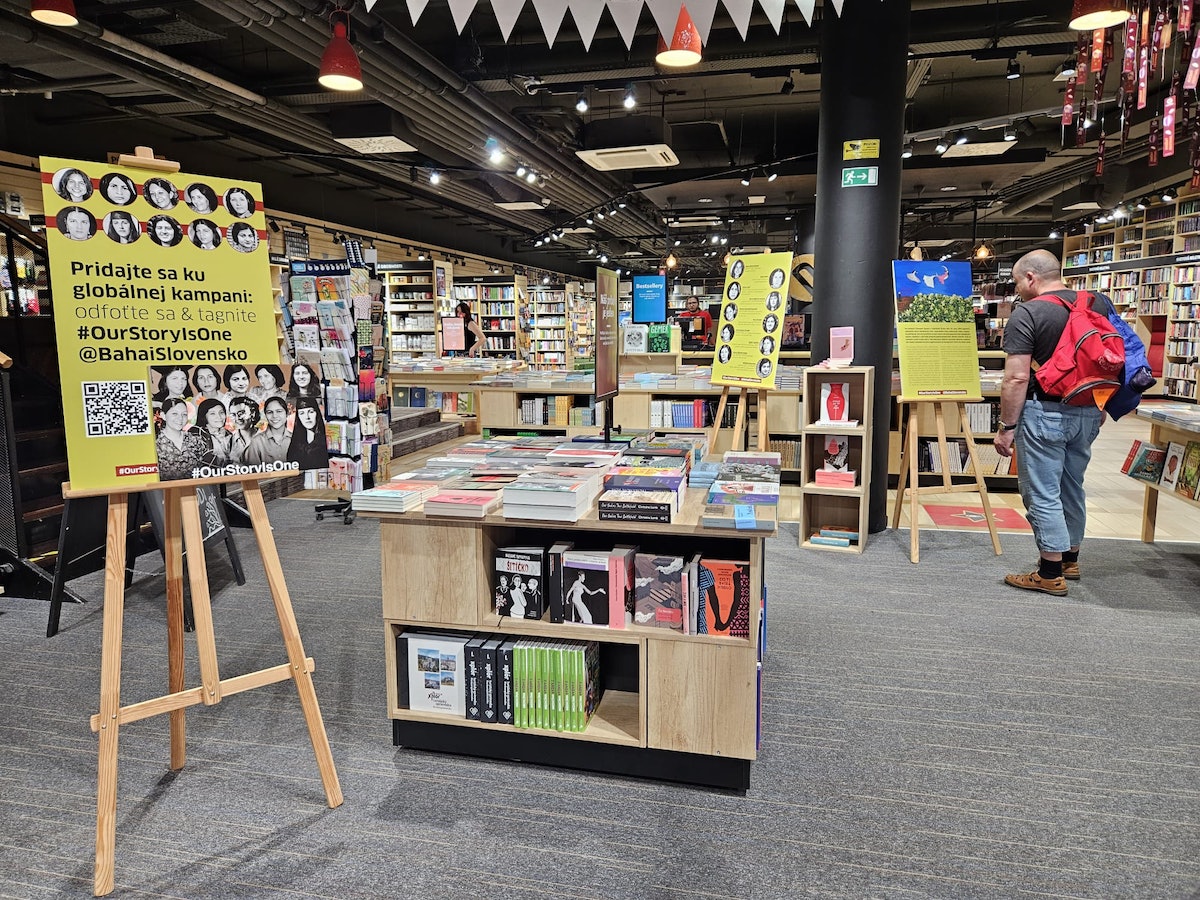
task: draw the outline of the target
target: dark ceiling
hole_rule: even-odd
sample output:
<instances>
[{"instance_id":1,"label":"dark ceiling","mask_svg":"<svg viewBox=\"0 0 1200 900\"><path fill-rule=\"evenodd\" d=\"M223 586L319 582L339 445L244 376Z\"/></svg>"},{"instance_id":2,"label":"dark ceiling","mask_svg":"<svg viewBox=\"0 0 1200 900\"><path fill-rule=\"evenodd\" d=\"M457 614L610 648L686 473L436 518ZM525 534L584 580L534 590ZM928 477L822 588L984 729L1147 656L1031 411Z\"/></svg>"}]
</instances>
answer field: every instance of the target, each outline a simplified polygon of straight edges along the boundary
<instances>
[{"instance_id":1,"label":"dark ceiling","mask_svg":"<svg viewBox=\"0 0 1200 900\"><path fill-rule=\"evenodd\" d=\"M647 9L629 51L606 13L587 53L568 14L553 49L548 47L532 5L524 8L506 45L488 3L479 3L460 37L444 0L432 0L414 28L404 0L379 0L372 12L353 2L352 39L360 54L367 89L351 96L323 90L315 82L332 6L324 0L76 0L82 25L71 30L42 26L28 16L28 0L0 0L0 147L13 152L91 157L143 143L195 170L262 180L272 207L526 264L577 272L589 246L633 266L657 266L666 248L666 220L700 224L671 226L690 270L716 269L717 259L706 255L710 230L719 226L731 245L791 248L815 201L821 7L810 27L789 1L779 35L757 7L745 40L720 6L700 65L677 73L653 67L657 30ZM933 1L912 4L905 126L916 153L903 164L903 242L922 241L930 253L968 253L977 239L989 239L1003 258L1047 244L1057 195L1093 177L1097 127L1083 149L1058 124L1064 83L1052 79L1077 38L1067 27L1069 0L959 3ZM640 98L636 113L666 119L679 166L599 173L575 157L587 129L627 115L620 102L629 83ZM1134 121L1123 153L1111 85L1101 125L1109 135L1105 194L1120 200L1185 180L1186 151L1154 168L1146 167L1147 124L1180 53L1177 40L1151 83L1150 107ZM349 150L333 136L362 115L408 142L413 152L372 156ZM966 128L972 140L943 157L933 151L942 131ZM620 200L628 205L588 227L585 215ZM509 153L500 166L487 162L489 137ZM529 184L514 173L520 163L542 175L544 183ZM1005 79L1010 58L1021 67L1023 78ZM569 233L539 246L536 239L560 228ZM581 90L591 105L584 115L574 109ZM1019 141L1003 142L1005 126L1019 129ZM427 181L433 168L445 176L437 187ZM513 210L496 205L523 201L532 208Z\"/></svg>"}]
</instances>

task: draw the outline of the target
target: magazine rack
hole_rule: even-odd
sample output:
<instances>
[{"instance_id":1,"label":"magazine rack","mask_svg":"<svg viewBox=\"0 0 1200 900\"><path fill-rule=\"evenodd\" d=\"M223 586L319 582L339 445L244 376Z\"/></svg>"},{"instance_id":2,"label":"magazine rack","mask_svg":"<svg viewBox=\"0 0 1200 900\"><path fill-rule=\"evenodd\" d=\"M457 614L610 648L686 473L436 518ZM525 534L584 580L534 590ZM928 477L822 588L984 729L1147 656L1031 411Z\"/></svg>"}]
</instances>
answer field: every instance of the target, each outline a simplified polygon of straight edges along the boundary
<instances>
[{"instance_id":1,"label":"magazine rack","mask_svg":"<svg viewBox=\"0 0 1200 900\"><path fill-rule=\"evenodd\" d=\"M998 533L965 404L981 402L983 398L923 399L901 396L897 400L902 429L900 467L891 527L898 528L907 486L910 504L910 561L919 563L919 495L968 492L979 494L995 554L1002 555ZM919 486L918 421L922 404L932 404L936 427L937 443L942 479L940 484ZM952 473L950 467L946 425L943 404L952 404L956 407L971 466L971 473ZM952 476L974 478L971 482L953 483Z\"/></svg>"},{"instance_id":2,"label":"magazine rack","mask_svg":"<svg viewBox=\"0 0 1200 900\"><path fill-rule=\"evenodd\" d=\"M170 769L182 769L186 760L185 709L196 704L215 705L227 696L290 679L294 679L329 807L335 808L344 801L311 676L315 662L305 654L258 480L254 475L231 478L184 480L151 484L122 491L72 490L68 483L63 489L63 497L107 496L108 503L99 713L90 718L91 729L99 734L94 895L107 895L114 887L118 734L120 726L167 712L170 717ZM277 614L289 662L238 676L222 678L219 672L196 486L240 481ZM125 579L126 531L131 494L162 489L164 497L164 549L167 605L168 691L166 695L123 706L120 697L120 681ZM199 687L184 687L183 548L188 550L188 573L194 617L201 683Z\"/></svg>"}]
</instances>

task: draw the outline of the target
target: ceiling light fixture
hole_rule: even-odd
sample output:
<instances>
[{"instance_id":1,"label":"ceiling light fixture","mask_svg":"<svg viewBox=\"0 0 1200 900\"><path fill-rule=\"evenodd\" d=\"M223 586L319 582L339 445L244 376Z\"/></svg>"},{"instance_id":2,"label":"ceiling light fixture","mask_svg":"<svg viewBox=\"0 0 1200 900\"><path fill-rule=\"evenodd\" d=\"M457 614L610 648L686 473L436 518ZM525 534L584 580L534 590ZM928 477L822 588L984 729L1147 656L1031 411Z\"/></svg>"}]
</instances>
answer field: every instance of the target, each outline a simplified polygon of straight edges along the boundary
<instances>
[{"instance_id":1,"label":"ceiling light fixture","mask_svg":"<svg viewBox=\"0 0 1200 900\"><path fill-rule=\"evenodd\" d=\"M330 15L332 26L332 36L323 54L320 65L318 82L325 88L340 91L355 91L363 89L362 74L360 62L348 38L348 32L350 16L347 10L335 9ZM341 20L336 19L340 14Z\"/></svg>"},{"instance_id":2,"label":"ceiling light fixture","mask_svg":"<svg viewBox=\"0 0 1200 900\"><path fill-rule=\"evenodd\" d=\"M660 33L655 61L660 66L675 68L691 66L699 63L702 59L702 44L699 32L685 4L681 4L677 20L669 45Z\"/></svg>"},{"instance_id":3,"label":"ceiling light fixture","mask_svg":"<svg viewBox=\"0 0 1200 900\"><path fill-rule=\"evenodd\" d=\"M1061 238L1061 231L1059 226L1053 225L1047 237L1052 240L1056 240Z\"/></svg>"},{"instance_id":4,"label":"ceiling light fixture","mask_svg":"<svg viewBox=\"0 0 1200 900\"><path fill-rule=\"evenodd\" d=\"M586 225L590 225L594 224L594 217L590 212L585 218Z\"/></svg>"},{"instance_id":5,"label":"ceiling light fixture","mask_svg":"<svg viewBox=\"0 0 1200 900\"><path fill-rule=\"evenodd\" d=\"M934 151L938 154L944 154L949 148L949 142L944 135L939 137Z\"/></svg>"},{"instance_id":6,"label":"ceiling light fixture","mask_svg":"<svg viewBox=\"0 0 1200 900\"><path fill-rule=\"evenodd\" d=\"M954 144L957 146L966 144L969 138L965 130L959 130L954 138Z\"/></svg>"},{"instance_id":7,"label":"ceiling light fixture","mask_svg":"<svg viewBox=\"0 0 1200 900\"><path fill-rule=\"evenodd\" d=\"M1144 196L1136 202L1136 210L1143 211L1148 208L1151 203L1151 198Z\"/></svg>"},{"instance_id":8,"label":"ceiling light fixture","mask_svg":"<svg viewBox=\"0 0 1200 900\"><path fill-rule=\"evenodd\" d=\"M586 92L581 90L578 94L575 106L576 110L581 114L586 113L589 109L589 104L586 96Z\"/></svg>"},{"instance_id":9,"label":"ceiling light fixture","mask_svg":"<svg viewBox=\"0 0 1200 900\"><path fill-rule=\"evenodd\" d=\"M528 170L525 174L524 177L527 183L532 184L536 182L538 177L536 173L532 170Z\"/></svg>"},{"instance_id":10,"label":"ceiling light fixture","mask_svg":"<svg viewBox=\"0 0 1200 900\"><path fill-rule=\"evenodd\" d=\"M523 164L518 166L515 173L518 178L522 178L526 176L528 170Z\"/></svg>"},{"instance_id":11,"label":"ceiling light fixture","mask_svg":"<svg viewBox=\"0 0 1200 900\"><path fill-rule=\"evenodd\" d=\"M1169 187L1163 191L1161 195L1162 202L1171 202L1177 199L1177 193L1173 188Z\"/></svg>"},{"instance_id":12,"label":"ceiling light fixture","mask_svg":"<svg viewBox=\"0 0 1200 900\"><path fill-rule=\"evenodd\" d=\"M773 170L767 175L767 180L769 183L775 181L778 177L778 172Z\"/></svg>"},{"instance_id":13,"label":"ceiling light fixture","mask_svg":"<svg viewBox=\"0 0 1200 900\"><path fill-rule=\"evenodd\" d=\"M441 173L438 170L434 169L430 171L428 182L433 185L439 185L442 179Z\"/></svg>"},{"instance_id":14,"label":"ceiling light fixture","mask_svg":"<svg viewBox=\"0 0 1200 900\"><path fill-rule=\"evenodd\" d=\"M603 263L607 263L608 261L608 257L606 253L601 253L600 258L600 262Z\"/></svg>"},{"instance_id":15,"label":"ceiling light fixture","mask_svg":"<svg viewBox=\"0 0 1200 900\"><path fill-rule=\"evenodd\" d=\"M793 78L790 71L780 89L780 94L785 95L789 95L794 91L795 87Z\"/></svg>"},{"instance_id":16,"label":"ceiling light fixture","mask_svg":"<svg viewBox=\"0 0 1200 900\"><path fill-rule=\"evenodd\" d=\"M31 17L37 21L49 25L63 27L71 27L79 24L73 0L34 0L31 4Z\"/></svg>"},{"instance_id":17,"label":"ceiling light fixture","mask_svg":"<svg viewBox=\"0 0 1200 900\"><path fill-rule=\"evenodd\" d=\"M1011 124L1004 127L1003 138L1005 142L1013 142L1017 140L1017 134L1015 126Z\"/></svg>"},{"instance_id":18,"label":"ceiling light fixture","mask_svg":"<svg viewBox=\"0 0 1200 900\"><path fill-rule=\"evenodd\" d=\"M1016 80L1021 78L1022 73L1019 65L1014 57L1009 60L1006 71L1006 80Z\"/></svg>"},{"instance_id":19,"label":"ceiling light fixture","mask_svg":"<svg viewBox=\"0 0 1200 900\"><path fill-rule=\"evenodd\" d=\"M903 146L901 155L902 159L908 159L912 157L914 152L914 145L912 141L906 141Z\"/></svg>"},{"instance_id":20,"label":"ceiling light fixture","mask_svg":"<svg viewBox=\"0 0 1200 900\"><path fill-rule=\"evenodd\" d=\"M627 86L623 101L623 105L625 109L632 109L636 107L637 103L637 99L633 84L629 83Z\"/></svg>"},{"instance_id":21,"label":"ceiling light fixture","mask_svg":"<svg viewBox=\"0 0 1200 900\"><path fill-rule=\"evenodd\" d=\"M984 260L989 259L995 254L986 242L981 244L973 251L973 258L977 260Z\"/></svg>"},{"instance_id":22,"label":"ceiling light fixture","mask_svg":"<svg viewBox=\"0 0 1200 900\"><path fill-rule=\"evenodd\" d=\"M1068 27L1073 30L1090 32L1124 23L1130 14L1124 0L1074 0Z\"/></svg>"},{"instance_id":23,"label":"ceiling light fixture","mask_svg":"<svg viewBox=\"0 0 1200 900\"><path fill-rule=\"evenodd\" d=\"M741 182L742 186L748 186L751 184L752 176L752 172L747 172L742 175Z\"/></svg>"},{"instance_id":24,"label":"ceiling light fixture","mask_svg":"<svg viewBox=\"0 0 1200 900\"><path fill-rule=\"evenodd\" d=\"M1066 81L1076 76L1076 71L1077 63L1075 57L1069 57L1059 66L1053 79L1054 82Z\"/></svg>"},{"instance_id":25,"label":"ceiling light fixture","mask_svg":"<svg viewBox=\"0 0 1200 900\"><path fill-rule=\"evenodd\" d=\"M678 260L676 256L671 252L665 259L665 264L666 268L671 269L675 268L678 264Z\"/></svg>"}]
</instances>

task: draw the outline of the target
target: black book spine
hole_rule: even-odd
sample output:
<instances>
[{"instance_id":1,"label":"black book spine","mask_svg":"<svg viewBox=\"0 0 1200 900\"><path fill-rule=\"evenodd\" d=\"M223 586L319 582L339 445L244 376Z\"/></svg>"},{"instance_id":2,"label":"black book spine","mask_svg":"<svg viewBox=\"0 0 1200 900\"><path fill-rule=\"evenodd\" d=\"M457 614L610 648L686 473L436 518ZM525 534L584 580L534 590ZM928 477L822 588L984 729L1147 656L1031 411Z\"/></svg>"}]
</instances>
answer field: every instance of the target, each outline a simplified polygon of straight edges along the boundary
<instances>
[{"instance_id":1,"label":"black book spine","mask_svg":"<svg viewBox=\"0 0 1200 900\"><path fill-rule=\"evenodd\" d=\"M514 721L513 670L513 653L515 638L503 642L498 650L497 681L497 721L501 724L512 725Z\"/></svg>"},{"instance_id":2,"label":"black book spine","mask_svg":"<svg viewBox=\"0 0 1200 900\"><path fill-rule=\"evenodd\" d=\"M497 660L498 642L489 639L482 647L482 662L480 672L480 686L481 716L480 721L494 724L497 720Z\"/></svg>"},{"instance_id":3,"label":"black book spine","mask_svg":"<svg viewBox=\"0 0 1200 900\"><path fill-rule=\"evenodd\" d=\"M598 519L604 521L622 521L660 523L670 523L672 519L669 504L639 504L637 508L616 504L607 506L602 503L598 510Z\"/></svg>"},{"instance_id":4,"label":"black book spine","mask_svg":"<svg viewBox=\"0 0 1200 900\"><path fill-rule=\"evenodd\" d=\"M466 676L464 680L464 686L466 694L466 720L482 721L482 707L480 689L480 684L482 665L482 648L485 638L481 637L474 637L464 647Z\"/></svg>"},{"instance_id":5,"label":"black book spine","mask_svg":"<svg viewBox=\"0 0 1200 900\"><path fill-rule=\"evenodd\" d=\"M564 622L562 571L562 550L552 547L547 557L546 600L550 613L550 621L555 624Z\"/></svg>"},{"instance_id":6,"label":"black book spine","mask_svg":"<svg viewBox=\"0 0 1200 900\"><path fill-rule=\"evenodd\" d=\"M398 707L404 709L410 708L408 669L409 671L408 640L406 633L402 632L396 636L396 659L397 681Z\"/></svg>"}]
</instances>

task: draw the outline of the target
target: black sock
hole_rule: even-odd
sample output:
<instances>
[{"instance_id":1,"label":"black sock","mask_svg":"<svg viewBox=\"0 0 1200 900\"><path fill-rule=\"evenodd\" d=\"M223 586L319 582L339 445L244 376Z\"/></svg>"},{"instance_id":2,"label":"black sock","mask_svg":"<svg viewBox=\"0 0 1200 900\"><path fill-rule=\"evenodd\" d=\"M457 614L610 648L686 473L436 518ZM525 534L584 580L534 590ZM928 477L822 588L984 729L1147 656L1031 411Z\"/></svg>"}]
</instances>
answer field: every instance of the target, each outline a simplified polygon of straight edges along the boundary
<instances>
[{"instance_id":1,"label":"black sock","mask_svg":"<svg viewBox=\"0 0 1200 900\"><path fill-rule=\"evenodd\" d=\"M1067 563L1077 563L1079 558L1079 553L1078 549L1073 551L1064 551L1062 554L1062 562Z\"/></svg>"},{"instance_id":2,"label":"black sock","mask_svg":"<svg viewBox=\"0 0 1200 900\"><path fill-rule=\"evenodd\" d=\"M1043 556L1039 561L1038 573L1042 579L1054 579L1062 577L1063 570L1061 561L1045 559Z\"/></svg>"}]
</instances>

